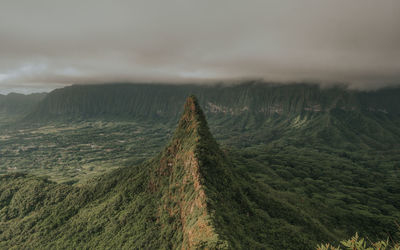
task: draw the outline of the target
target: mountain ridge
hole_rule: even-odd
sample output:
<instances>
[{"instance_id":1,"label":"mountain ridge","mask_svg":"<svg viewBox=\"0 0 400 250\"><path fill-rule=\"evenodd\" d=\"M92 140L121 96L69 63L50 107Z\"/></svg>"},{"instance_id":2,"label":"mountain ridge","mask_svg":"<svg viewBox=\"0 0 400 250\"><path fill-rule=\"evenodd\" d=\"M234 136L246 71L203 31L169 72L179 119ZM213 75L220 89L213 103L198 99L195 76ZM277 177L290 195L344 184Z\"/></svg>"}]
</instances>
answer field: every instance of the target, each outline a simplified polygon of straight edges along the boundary
<instances>
[{"instance_id":1,"label":"mountain ridge","mask_svg":"<svg viewBox=\"0 0 400 250\"><path fill-rule=\"evenodd\" d=\"M52 91L26 119L36 121L43 119L58 119L65 116L70 118L112 117L164 119L177 121L181 111L179 104L183 102L186 96L193 93L199 98L200 104L204 107L206 114L223 115L231 115L235 116L249 114L265 116L289 114L313 113L328 112L333 109L340 109L346 111L354 111L380 113L396 115L400 115L400 88L384 89L369 92L350 90L341 87L321 88L317 85L307 84L277 85L257 82L250 82L234 85L218 85L172 84L113 84L91 85L74 85Z\"/></svg>"},{"instance_id":2,"label":"mountain ridge","mask_svg":"<svg viewBox=\"0 0 400 250\"><path fill-rule=\"evenodd\" d=\"M36 110L25 117L24 122L29 125L53 122L71 122L91 120L129 120L140 122L163 123L173 128L182 113L180 106L188 95L194 93L198 98L198 102L204 109L204 113L212 127L213 133L224 138L231 137L232 143L250 145L268 142L284 137L296 144L317 146L326 145L348 150L353 150L358 147L378 149L397 147L400 137L400 88L384 89L367 92L349 90L339 87L334 87L321 89L318 85L300 84L287 85L269 84L257 82L248 82L234 85L209 85L205 86L190 84L173 85L159 84L114 84L92 85L75 85L53 91L38 105Z\"/></svg>"},{"instance_id":3,"label":"mountain ridge","mask_svg":"<svg viewBox=\"0 0 400 250\"><path fill-rule=\"evenodd\" d=\"M338 238L305 212L288 203L269 187L257 182L245 173L238 171L221 150L209 131L205 117L196 99L192 96L187 99L182 116L170 144L157 156L139 166L121 168L92 179L86 184L75 186L53 183L41 178L19 174L0 176L0 247L30 248L39 249L70 248L131 248L232 249L276 248L283 249L307 249L313 247L322 240L330 240Z\"/></svg>"},{"instance_id":4,"label":"mountain ridge","mask_svg":"<svg viewBox=\"0 0 400 250\"><path fill-rule=\"evenodd\" d=\"M203 177L204 173L201 168L205 166L199 160L204 158L199 151L199 146L206 140L212 143L212 148L219 149L215 141L208 130L207 123L195 96L191 96L187 98L184 106L184 110L175 133L169 146L163 151L156 176L150 183L151 190L156 187L155 183L160 180L160 176L169 176L169 191L164 193L162 199L161 214L163 210L170 216L177 216L181 223L183 233L182 248L192 249L201 247L212 248L221 248L227 246L227 242L222 241L216 232L207 207L207 198L204 185ZM193 194L188 193L189 187L187 185L193 185ZM176 205L169 205L172 199ZM211 238L212 243L209 242Z\"/></svg>"},{"instance_id":5,"label":"mountain ridge","mask_svg":"<svg viewBox=\"0 0 400 250\"><path fill-rule=\"evenodd\" d=\"M0 94L0 115L1 113L8 114L12 114L25 115L30 112L34 111L36 105L45 98L46 94L44 93L35 93L26 95L22 94L14 93L10 93L6 95L4 95Z\"/></svg>"}]
</instances>

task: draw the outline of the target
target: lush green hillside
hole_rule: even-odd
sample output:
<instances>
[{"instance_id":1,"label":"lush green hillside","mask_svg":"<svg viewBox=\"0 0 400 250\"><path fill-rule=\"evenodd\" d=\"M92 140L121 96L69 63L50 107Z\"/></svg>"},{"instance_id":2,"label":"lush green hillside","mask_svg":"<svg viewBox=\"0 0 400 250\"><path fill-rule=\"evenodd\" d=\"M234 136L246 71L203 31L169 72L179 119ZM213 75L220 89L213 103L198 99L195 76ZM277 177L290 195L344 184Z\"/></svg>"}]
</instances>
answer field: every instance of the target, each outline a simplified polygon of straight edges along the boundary
<instances>
[{"instance_id":1,"label":"lush green hillside","mask_svg":"<svg viewBox=\"0 0 400 250\"><path fill-rule=\"evenodd\" d=\"M340 239L348 238L357 232L371 240L391 238L398 239L396 222L400 222L400 164L400 142L399 89L387 89L371 92L350 91L340 88L323 89L310 85L268 85L256 83L234 85L203 86L193 85L130 85L72 86L52 92L25 121L29 121L28 126L22 129L0 130L1 155L0 174L20 171L50 176L57 181L83 182L91 176L124 165L131 166L158 151L169 139L171 130L181 113L181 105L187 93L197 93L213 134L224 149L222 154L213 142L206 143L211 150L201 158L213 158L219 167L214 173L199 167L210 179L203 179L211 191L205 193L211 208L216 203L212 219L204 219L209 237L214 239L208 244L251 247L270 246L279 249L302 245L306 248L320 242L331 242L337 245ZM121 179L122 171L136 171L114 191L104 191L112 198L138 175L147 176L140 185L154 186L154 180L160 180L155 191L161 201L155 203L153 208L164 207L158 221L179 221L171 227L162 228L152 227L157 237L163 235L183 244L194 244L185 234L186 222L175 216L170 220L171 213L178 210L180 200L188 198L171 183L178 183L187 173L176 167L190 161L182 155L196 150L198 143L186 140L182 142L172 141L160 156L138 168L128 167L98 178L102 181ZM94 188L98 181L73 186L50 184L54 187L66 187L65 197L72 190L97 193ZM11 225L23 228L24 215L3 224L2 232L23 232ZM87 222L102 217L101 212L93 216L87 209ZM111 226L108 217L101 219L100 229ZM152 247L167 246L167 241L157 240ZM147 172L158 173L164 163L166 175L158 174L148 175ZM102 198L96 204L108 204L102 194L92 194ZM148 189L140 189L140 193L149 201ZM221 175L226 176L229 184L220 185ZM77 213L83 213L85 205L76 205ZM187 145L184 150L174 151L182 145ZM19 185L24 193L22 176ZM56 209L51 205L46 214ZM129 232L131 227L126 226L123 232ZM81 234L73 231L71 238ZM56 231L71 230L72 226ZM182 128L175 133L183 135ZM42 214L33 221L42 220ZM57 239L57 243L63 244L63 239ZM72 220L82 221L74 215ZM37 123L39 127L31 126L32 122ZM229 196L239 192L239 197ZM94 240L93 245L100 244L98 240ZM166 198L165 189L171 195ZM27 179L38 181L34 176ZM176 165L170 165L171 158ZM54 233L51 238L59 237Z\"/></svg>"},{"instance_id":2,"label":"lush green hillside","mask_svg":"<svg viewBox=\"0 0 400 250\"><path fill-rule=\"evenodd\" d=\"M206 114L234 115L233 116L252 114L263 117L276 114L280 115L327 112L333 109L376 112L396 115L400 114L400 89L388 89L371 92L364 92L352 91L338 87L322 89L315 85L304 84L278 85L255 82L250 82L241 84L229 85L225 84L215 85L195 85L183 84L179 85L165 84L114 84L92 85L76 85L55 90L49 94L32 115L29 119L60 118L70 117L77 118L100 117L123 117L158 118L171 119L176 122L181 112L180 105L189 94L195 94L199 99L200 104L204 107Z\"/></svg>"},{"instance_id":3,"label":"lush green hillside","mask_svg":"<svg viewBox=\"0 0 400 250\"><path fill-rule=\"evenodd\" d=\"M0 93L0 114L6 114L10 115L15 114L26 114L33 111L38 103L42 100L43 100L46 95L45 93L39 93L26 95L14 93L11 93L7 95L1 95Z\"/></svg>"},{"instance_id":4,"label":"lush green hillside","mask_svg":"<svg viewBox=\"0 0 400 250\"><path fill-rule=\"evenodd\" d=\"M290 204L275 191L266 185L257 182L244 172L234 166L221 150L209 132L206 120L195 98L190 96L185 105L185 110L170 143L159 156L139 166L133 166L119 169L94 179L81 186L74 186L53 183L41 178L17 174L0 177L0 248L36 248L40 249L69 248L149 248L153 249L166 248L241 248L310 249L322 240L331 240L336 239L321 224L301 209Z\"/></svg>"},{"instance_id":5,"label":"lush green hillside","mask_svg":"<svg viewBox=\"0 0 400 250\"><path fill-rule=\"evenodd\" d=\"M270 142L284 136L288 143L323 145L349 149L358 148L390 148L398 145L400 141L400 88L367 92L353 91L338 87L322 89L315 85L300 84L286 85L277 85L253 82L233 85L182 85L128 84L78 85L55 90L44 99L33 113L29 114L26 119L29 123L36 122L65 120L72 121L94 119L109 119L160 122L174 125L181 113L180 105L189 94L196 94L199 98L199 103L203 106L214 133L248 145Z\"/></svg>"},{"instance_id":6,"label":"lush green hillside","mask_svg":"<svg viewBox=\"0 0 400 250\"><path fill-rule=\"evenodd\" d=\"M4 126L19 120L34 110L37 104L47 95L43 93L39 94L34 94L26 95L14 93L9 93L11 94L5 95L0 94L0 128Z\"/></svg>"},{"instance_id":7,"label":"lush green hillside","mask_svg":"<svg viewBox=\"0 0 400 250\"><path fill-rule=\"evenodd\" d=\"M358 232L370 239L396 238L394 233L398 230L396 224L400 219L400 184L400 152L393 128L387 127L384 131L393 137L381 138L367 130L360 134L356 127L351 129L350 124L340 116L324 116L311 116L305 119L278 117L268 120L264 128L259 130L236 128L232 122L232 130L227 130L226 127L211 125L212 130L228 157L240 171L263 183L262 191L270 190L293 206L301 208L341 238L346 238ZM83 183L92 177L122 166L131 166L151 157L163 147L171 137L169 126L155 122L141 123L134 121L93 121L65 124L52 124L37 128L0 132L1 154L0 174L18 172L33 173L39 175L46 175L54 181L72 183ZM328 128L339 128L337 124L342 125L341 129L335 129L336 136L321 137L321 130ZM365 115L353 116L347 114L350 121L356 118L366 119ZM327 118L337 122L325 126ZM245 186L246 182L237 181L241 186Z\"/></svg>"}]
</instances>

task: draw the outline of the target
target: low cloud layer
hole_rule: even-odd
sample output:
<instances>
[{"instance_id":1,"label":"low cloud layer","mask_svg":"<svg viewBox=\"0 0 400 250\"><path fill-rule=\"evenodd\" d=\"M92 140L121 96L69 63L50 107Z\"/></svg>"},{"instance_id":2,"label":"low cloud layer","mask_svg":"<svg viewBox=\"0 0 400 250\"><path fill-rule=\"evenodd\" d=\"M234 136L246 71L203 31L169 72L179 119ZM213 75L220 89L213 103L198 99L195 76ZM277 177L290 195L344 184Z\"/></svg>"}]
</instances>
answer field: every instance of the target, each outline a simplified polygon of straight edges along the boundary
<instances>
[{"instance_id":1,"label":"low cloud layer","mask_svg":"<svg viewBox=\"0 0 400 250\"><path fill-rule=\"evenodd\" d=\"M267 81L312 81L324 84L347 83L352 88L368 89L400 84L400 0L334 0L330 1L312 0L262 0L258 1L214 0L193 1L189 0L128 1L124 0L114 1L92 0L81 1L41 0L2 0L0 10L0 93L13 91L36 92L76 83L124 81L171 82L211 81L244 78L261 78Z\"/></svg>"}]
</instances>

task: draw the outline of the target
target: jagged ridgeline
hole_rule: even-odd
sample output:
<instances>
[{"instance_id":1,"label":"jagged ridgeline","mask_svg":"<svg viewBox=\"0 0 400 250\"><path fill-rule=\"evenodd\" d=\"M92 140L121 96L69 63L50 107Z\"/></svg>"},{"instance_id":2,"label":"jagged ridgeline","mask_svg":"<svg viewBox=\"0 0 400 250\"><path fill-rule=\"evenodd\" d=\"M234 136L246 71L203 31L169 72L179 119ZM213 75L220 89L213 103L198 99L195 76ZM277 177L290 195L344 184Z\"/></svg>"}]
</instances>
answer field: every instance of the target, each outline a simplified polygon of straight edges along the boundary
<instances>
[{"instance_id":1,"label":"jagged ridgeline","mask_svg":"<svg viewBox=\"0 0 400 250\"><path fill-rule=\"evenodd\" d=\"M177 121L181 113L181 104L189 94L196 94L207 115L245 116L249 120L259 117L275 115L285 115L307 113L325 113L335 109L346 111L367 111L371 112L396 115L400 114L400 89L385 89L371 92L353 91L338 87L322 89L317 85L307 84L271 84L260 82L247 82L239 84L202 85L188 84L115 84L89 85L75 85L55 90L50 93L27 118L30 121L38 121L52 119L73 119L99 117L137 118L158 119Z\"/></svg>"},{"instance_id":2,"label":"jagged ridgeline","mask_svg":"<svg viewBox=\"0 0 400 250\"><path fill-rule=\"evenodd\" d=\"M205 117L195 97L190 95L186 101L183 112L174 135L167 147L156 157L139 166L122 168L93 179L86 184L79 186L52 183L45 179L21 174L7 175L0 178L0 248L27 249L87 248L134 249L260 249L264 248L283 249L313 249L320 241L331 241L338 238L327 231L321 224L306 213L284 201L277 193L267 186L260 183L236 168L220 148L209 131Z\"/></svg>"},{"instance_id":3,"label":"jagged ridgeline","mask_svg":"<svg viewBox=\"0 0 400 250\"><path fill-rule=\"evenodd\" d=\"M24 120L28 125L46 123L57 121L87 121L93 119L132 120L136 122L161 122L173 128L182 113L181 105L189 94L194 93L197 97L215 134L226 139L231 138L231 144L242 144L246 146L273 141L279 138L284 138L301 145L325 145L352 150L359 148L396 148L400 139L400 88L386 89L368 92L349 90L342 87L321 88L317 85L307 84L269 84L261 82L249 82L238 84L203 85L187 84L113 84L91 85L75 85L55 90L48 94Z\"/></svg>"}]
</instances>

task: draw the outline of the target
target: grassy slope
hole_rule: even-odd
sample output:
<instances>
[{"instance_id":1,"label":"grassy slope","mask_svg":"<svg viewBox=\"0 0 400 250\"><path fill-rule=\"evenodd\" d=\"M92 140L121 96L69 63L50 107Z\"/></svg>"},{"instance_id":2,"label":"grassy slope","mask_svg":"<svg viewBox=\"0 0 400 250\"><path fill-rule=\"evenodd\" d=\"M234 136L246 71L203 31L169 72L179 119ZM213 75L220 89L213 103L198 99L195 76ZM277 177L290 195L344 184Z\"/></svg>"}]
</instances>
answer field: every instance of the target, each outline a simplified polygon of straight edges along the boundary
<instances>
[{"instance_id":1,"label":"grassy slope","mask_svg":"<svg viewBox=\"0 0 400 250\"><path fill-rule=\"evenodd\" d=\"M228 156L235 162L234 166L224 163L233 170L233 178L257 212L257 220L246 222L245 217L230 210L230 206L235 207L237 203L228 202L226 206L219 206L224 212L220 212L221 216L214 216L216 224L219 220L218 235L231 244L235 244L235 239L241 238L241 244L272 244L276 246L282 243L292 230L297 231L294 235L307 238L312 230L307 229L300 233L301 227L291 226L284 221L297 221L289 216L306 218L309 213L334 233L333 237L325 233L317 239L338 239L348 237L358 231L372 239L383 239L397 230L394 221L399 221L400 200L398 186L400 176L398 163L400 158L399 146L400 122L393 97L397 97L397 92L361 93L361 99L355 102L352 95L341 97L338 108L334 108L327 112L296 112L296 107L303 108L301 100L309 98L322 102L328 107L333 103L337 93L319 97L315 91L306 91L294 98L285 98L285 93L294 93L288 90L278 89L266 99L262 91L258 96L243 86L232 87L231 92L222 95L220 107L226 107L238 105L240 109L254 99L253 107L273 107L280 102L285 102L284 107L293 112L264 116L248 113L230 115L229 109L218 113L206 108L211 126L218 139L228 145L238 147L237 151L233 150ZM291 212L271 216L261 212L267 205L278 203L270 211L284 211L284 207ZM266 215L262 225L271 225L268 232L257 229L258 220L262 214ZM142 102L143 112L150 112L157 109L158 105L148 107ZM221 185L218 190L227 197L236 192L224 191L226 187ZM256 178L264 184L251 184L249 178ZM273 232L283 230L285 224L290 230L282 234ZM300 216L297 207L307 212ZM212 102L217 103L219 97L213 97ZM172 98L168 105L175 103L176 99ZM166 227L158 232L169 229L173 231L172 227ZM227 190L238 190L234 185ZM216 178L214 182L218 186L220 179ZM315 242L315 239L307 239L306 242ZM385 113L387 106L395 109L389 110ZM263 204L263 200L274 201ZM268 193L268 198L264 195L258 193ZM233 99L237 103L228 103ZM349 104L341 107L343 102ZM254 87L256 92L261 89ZM230 229L238 228L236 232ZM254 234L258 230L262 233ZM357 109L351 110L354 105ZM277 220L276 224L270 222Z\"/></svg>"},{"instance_id":2,"label":"grassy slope","mask_svg":"<svg viewBox=\"0 0 400 250\"><path fill-rule=\"evenodd\" d=\"M313 247L318 241L336 239L319 222L313 219L303 211L285 201L277 192L265 185L257 182L244 172L234 167L219 148L209 132L204 117L195 102L189 103L171 143L158 157L139 166L122 168L93 179L85 185L73 186L52 183L44 179L21 175L2 176L0 184L0 247L13 247L17 249L26 247L41 248L87 247L136 248L171 248L200 247L223 248L229 247L245 249L267 247L284 249L307 249Z\"/></svg>"}]
</instances>

